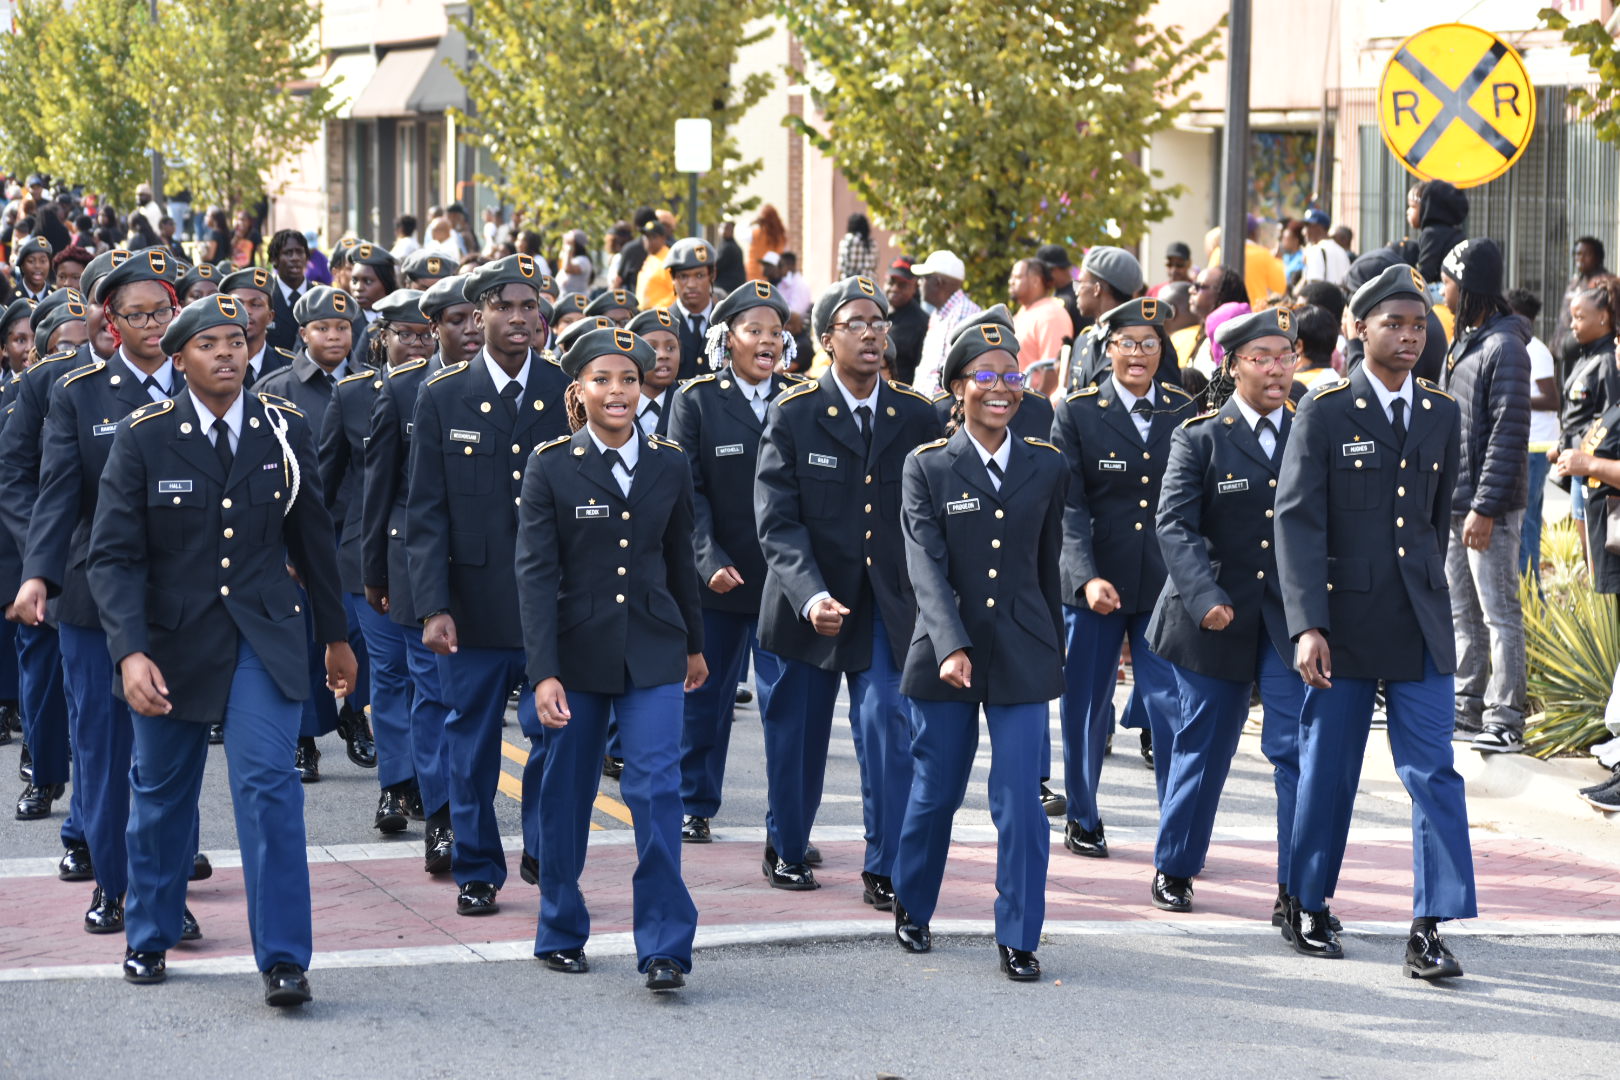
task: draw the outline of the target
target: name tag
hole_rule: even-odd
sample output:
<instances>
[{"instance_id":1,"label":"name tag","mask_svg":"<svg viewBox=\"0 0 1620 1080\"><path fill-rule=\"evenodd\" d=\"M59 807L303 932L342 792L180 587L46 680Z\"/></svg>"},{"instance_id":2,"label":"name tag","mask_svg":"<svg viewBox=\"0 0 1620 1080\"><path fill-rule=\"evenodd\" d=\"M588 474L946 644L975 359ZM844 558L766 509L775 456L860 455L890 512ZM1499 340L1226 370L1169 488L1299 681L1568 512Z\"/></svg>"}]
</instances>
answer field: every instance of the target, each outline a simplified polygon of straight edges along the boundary
<instances>
[{"instance_id":1,"label":"name tag","mask_svg":"<svg viewBox=\"0 0 1620 1080\"><path fill-rule=\"evenodd\" d=\"M262 471L266 471L279 470L281 467L280 463L276 462L267 462L262 467Z\"/></svg>"},{"instance_id":2,"label":"name tag","mask_svg":"<svg viewBox=\"0 0 1620 1080\"><path fill-rule=\"evenodd\" d=\"M607 506L596 506L576 506L575 511L576 519L608 518L611 509Z\"/></svg>"},{"instance_id":3,"label":"name tag","mask_svg":"<svg viewBox=\"0 0 1620 1080\"><path fill-rule=\"evenodd\" d=\"M838 457L818 454L809 454L807 460L809 465L835 469L838 465Z\"/></svg>"},{"instance_id":4,"label":"name tag","mask_svg":"<svg viewBox=\"0 0 1620 1080\"><path fill-rule=\"evenodd\" d=\"M971 499L955 501L946 503L946 511L948 515L978 511L980 507L980 499L975 498Z\"/></svg>"},{"instance_id":5,"label":"name tag","mask_svg":"<svg viewBox=\"0 0 1620 1080\"><path fill-rule=\"evenodd\" d=\"M1376 449L1376 444L1369 441L1362 441L1342 445L1342 456L1350 456L1372 454Z\"/></svg>"},{"instance_id":6,"label":"name tag","mask_svg":"<svg viewBox=\"0 0 1620 1080\"><path fill-rule=\"evenodd\" d=\"M477 443L481 442L481 432L474 430L452 429L449 434L451 442L473 443Z\"/></svg>"},{"instance_id":7,"label":"name tag","mask_svg":"<svg viewBox=\"0 0 1620 1080\"><path fill-rule=\"evenodd\" d=\"M93 426L93 435L98 436L111 435L115 434L117 425L110 423L108 424L99 424Z\"/></svg>"},{"instance_id":8,"label":"name tag","mask_svg":"<svg viewBox=\"0 0 1620 1080\"><path fill-rule=\"evenodd\" d=\"M1098 468L1102 471L1108 471L1123 472L1127 470L1127 464L1124 460L1098 460Z\"/></svg>"},{"instance_id":9,"label":"name tag","mask_svg":"<svg viewBox=\"0 0 1620 1080\"><path fill-rule=\"evenodd\" d=\"M743 444L730 444L715 447L714 453L716 457L742 455L745 449Z\"/></svg>"},{"instance_id":10,"label":"name tag","mask_svg":"<svg viewBox=\"0 0 1620 1080\"><path fill-rule=\"evenodd\" d=\"M414 429L414 423L409 421L405 425L405 436L412 436Z\"/></svg>"},{"instance_id":11,"label":"name tag","mask_svg":"<svg viewBox=\"0 0 1620 1080\"><path fill-rule=\"evenodd\" d=\"M159 480L158 485L159 494L182 493L188 493L193 491L193 480Z\"/></svg>"},{"instance_id":12,"label":"name tag","mask_svg":"<svg viewBox=\"0 0 1620 1080\"><path fill-rule=\"evenodd\" d=\"M1246 491L1249 489L1249 483L1246 478L1244 479L1237 479L1218 482L1217 487L1217 493L1226 493Z\"/></svg>"}]
</instances>

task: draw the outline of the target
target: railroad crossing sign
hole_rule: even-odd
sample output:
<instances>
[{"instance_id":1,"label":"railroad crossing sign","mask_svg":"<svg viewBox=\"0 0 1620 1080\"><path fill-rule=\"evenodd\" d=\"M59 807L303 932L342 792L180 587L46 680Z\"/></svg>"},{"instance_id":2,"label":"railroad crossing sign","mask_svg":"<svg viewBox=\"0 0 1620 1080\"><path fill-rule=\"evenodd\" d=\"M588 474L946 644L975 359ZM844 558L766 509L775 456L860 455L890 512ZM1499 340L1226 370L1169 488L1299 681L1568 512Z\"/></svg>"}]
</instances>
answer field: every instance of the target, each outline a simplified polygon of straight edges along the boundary
<instances>
[{"instance_id":1,"label":"railroad crossing sign","mask_svg":"<svg viewBox=\"0 0 1620 1080\"><path fill-rule=\"evenodd\" d=\"M1404 40L1385 67L1378 90L1380 126L1386 145L1408 170L1423 179L1443 179L1462 189L1482 184L1505 173L1522 155L1535 128L1535 92L1519 53L1511 46L1484 29L1456 23L1431 27Z\"/></svg>"}]
</instances>

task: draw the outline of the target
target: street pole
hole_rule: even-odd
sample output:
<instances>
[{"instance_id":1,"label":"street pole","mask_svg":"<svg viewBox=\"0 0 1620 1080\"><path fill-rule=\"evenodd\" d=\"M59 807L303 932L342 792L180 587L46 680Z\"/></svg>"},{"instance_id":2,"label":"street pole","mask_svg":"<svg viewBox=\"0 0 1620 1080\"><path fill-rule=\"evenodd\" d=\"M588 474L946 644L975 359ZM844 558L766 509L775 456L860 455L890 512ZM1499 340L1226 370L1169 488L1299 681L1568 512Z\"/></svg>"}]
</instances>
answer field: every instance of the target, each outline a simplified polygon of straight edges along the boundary
<instances>
[{"instance_id":1,"label":"street pole","mask_svg":"<svg viewBox=\"0 0 1620 1080\"><path fill-rule=\"evenodd\" d=\"M1222 265L1243 273L1244 268L1247 208L1248 172L1251 21L1251 0L1230 0L1227 97L1223 145L1221 245Z\"/></svg>"},{"instance_id":2,"label":"street pole","mask_svg":"<svg viewBox=\"0 0 1620 1080\"><path fill-rule=\"evenodd\" d=\"M688 236L699 236L698 188L699 173L693 172L688 174L690 179L689 194L689 225Z\"/></svg>"},{"instance_id":3,"label":"street pole","mask_svg":"<svg viewBox=\"0 0 1620 1080\"><path fill-rule=\"evenodd\" d=\"M151 148L151 174L150 183L153 199L166 213L166 206L163 196L164 170L164 163L162 155L155 146ZM150 0L150 13L154 29L158 27L158 0Z\"/></svg>"}]
</instances>

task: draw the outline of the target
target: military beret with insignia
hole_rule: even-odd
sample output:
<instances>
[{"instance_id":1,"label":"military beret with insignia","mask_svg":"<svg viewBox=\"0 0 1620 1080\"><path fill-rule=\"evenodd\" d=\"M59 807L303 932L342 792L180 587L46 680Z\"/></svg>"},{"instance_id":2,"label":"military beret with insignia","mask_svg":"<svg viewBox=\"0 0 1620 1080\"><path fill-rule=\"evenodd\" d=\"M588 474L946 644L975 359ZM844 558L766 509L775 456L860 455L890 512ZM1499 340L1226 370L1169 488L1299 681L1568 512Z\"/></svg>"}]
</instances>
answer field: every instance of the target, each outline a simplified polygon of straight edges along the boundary
<instances>
[{"instance_id":1,"label":"military beret with insignia","mask_svg":"<svg viewBox=\"0 0 1620 1080\"><path fill-rule=\"evenodd\" d=\"M86 297L81 291L70 288L62 288L53 291L39 300L32 316L33 320L36 325L52 311L59 306L69 302L86 303Z\"/></svg>"},{"instance_id":2,"label":"military beret with insignia","mask_svg":"<svg viewBox=\"0 0 1620 1080\"><path fill-rule=\"evenodd\" d=\"M326 319L344 319L352 322L363 319L358 301L347 293L321 284L312 288L298 299L294 307L294 319L300 327Z\"/></svg>"},{"instance_id":3,"label":"military beret with insignia","mask_svg":"<svg viewBox=\"0 0 1620 1080\"><path fill-rule=\"evenodd\" d=\"M206 281L215 285L217 290L219 278L211 264L202 263L186 269L178 281L176 288L177 293L183 298L188 291L202 281Z\"/></svg>"},{"instance_id":4,"label":"military beret with insignia","mask_svg":"<svg viewBox=\"0 0 1620 1080\"><path fill-rule=\"evenodd\" d=\"M201 332L220 326L234 326L246 331L249 321L245 305L237 298L222 292L201 298L186 305L163 333L161 344L163 351L170 356L178 354L186 343Z\"/></svg>"},{"instance_id":5,"label":"military beret with insignia","mask_svg":"<svg viewBox=\"0 0 1620 1080\"><path fill-rule=\"evenodd\" d=\"M614 310L624 310L634 314L640 309L636 296L628 290L619 289L604 291L591 300L584 309L586 316L605 315Z\"/></svg>"},{"instance_id":6,"label":"military beret with insignia","mask_svg":"<svg viewBox=\"0 0 1620 1080\"><path fill-rule=\"evenodd\" d=\"M404 277L414 282L435 281L455 274L459 271L456 261L437 251L423 249L415 252L406 258L401 265L401 272Z\"/></svg>"},{"instance_id":7,"label":"military beret with insignia","mask_svg":"<svg viewBox=\"0 0 1620 1080\"><path fill-rule=\"evenodd\" d=\"M261 267L252 267L238 270L224 277L219 283L219 291L224 292L232 292L239 289L251 289L259 291L272 298L277 290L273 276L269 270Z\"/></svg>"},{"instance_id":8,"label":"military beret with insignia","mask_svg":"<svg viewBox=\"0 0 1620 1080\"><path fill-rule=\"evenodd\" d=\"M180 264L166 249L150 247L133 253L121 261L116 261L112 268L99 281L98 301L105 304L117 289L139 282L148 281L158 281L173 287L181 277Z\"/></svg>"},{"instance_id":9,"label":"military beret with insignia","mask_svg":"<svg viewBox=\"0 0 1620 1080\"><path fill-rule=\"evenodd\" d=\"M694 269L711 268L715 266L716 258L713 248L701 238L689 237L676 242L671 249L665 265L667 270L672 274Z\"/></svg>"},{"instance_id":10,"label":"military beret with insignia","mask_svg":"<svg viewBox=\"0 0 1620 1080\"><path fill-rule=\"evenodd\" d=\"M0 340L4 339L13 324L19 320L31 318L36 306L36 302L29 298L23 297L12 301L0 314Z\"/></svg>"},{"instance_id":11,"label":"military beret with insignia","mask_svg":"<svg viewBox=\"0 0 1620 1080\"><path fill-rule=\"evenodd\" d=\"M347 257L350 265L367 265L375 267L396 265L396 261L389 250L379 245L363 241L349 249Z\"/></svg>"},{"instance_id":12,"label":"military beret with insignia","mask_svg":"<svg viewBox=\"0 0 1620 1080\"><path fill-rule=\"evenodd\" d=\"M590 299L583 294L573 292L568 292L559 296L553 306L558 319L571 314L585 314L590 304Z\"/></svg>"},{"instance_id":13,"label":"military beret with insignia","mask_svg":"<svg viewBox=\"0 0 1620 1080\"><path fill-rule=\"evenodd\" d=\"M1020 346L1010 324L998 318L982 318L989 313L984 311L972 324L961 328L954 336L942 369L941 385L948 388L952 382L961 377L968 364L987 353L999 351L1009 353L1016 359ZM1004 305L995 305L1005 312Z\"/></svg>"},{"instance_id":14,"label":"military beret with insignia","mask_svg":"<svg viewBox=\"0 0 1620 1080\"><path fill-rule=\"evenodd\" d=\"M625 328L640 336L655 332L665 332L679 337L679 328L675 318L668 309L653 309L641 312L633 317Z\"/></svg>"},{"instance_id":15,"label":"military beret with insignia","mask_svg":"<svg viewBox=\"0 0 1620 1080\"><path fill-rule=\"evenodd\" d=\"M584 334L597 329L611 329L617 326L605 316L586 316L558 332L555 343L558 352L566 352L575 340Z\"/></svg>"},{"instance_id":16,"label":"military beret with insignia","mask_svg":"<svg viewBox=\"0 0 1620 1080\"><path fill-rule=\"evenodd\" d=\"M429 320L422 312L421 301L425 294L421 289L402 288L388 294L373 304L373 310L384 320L389 322L419 324L425 323Z\"/></svg>"},{"instance_id":17,"label":"military beret with insignia","mask_svg":"<svg viewBox=\"0 0 1620 1080\"><path fill-rule=\"evenodd\" d=\"M1230 319L1221 325L1215 333L1216 340L1228 357L1232 356L1238 348L1255 340L1268 337L1283 337L1291 344L1297 341L1297 327L1290 308L1276 307Z\"/></svg>"},{"instance_id":18,"label":"military beret with insignia","mask_svg":"<svg viewBox=\"0 0 1620 1080\"><path fill-rule=\"evenodd\" d=\"M767 307L775 311L785 325L789 316L789 309L786 301L774 286L764 280L749 280L730 293L716 305L711 316L711 322L715 324L724 323L729 324L747 311L757 307Z\"/></svg>"},{"instance_id":19,"label":"military beret with insignia","mask_svg":"<svg viewBox=\"0 0 1620 1080\"><path fill-rule=\"evenodd\" d=\"M457 275L442 278L423 291L419 304L422 315L429 320L436 320L448 309L457 305L469 302L463 294L464 281Z\"/></svg>"},{"instance_id":20,"label":"military beret with insignia","mask_svg":"<svg viewBox=\"0 0 1620 1080\"><path fill-rule=\"evenodd\" d=\"M1429 303L1426 286L1422 276L1415 268L1400 262L1387 268L1376 277L1363 284L1351 297L1350 308L1354 319L1365 319L1375 307L1388 300L1397 299L1421 301L1427 310Z\"/></svg>"},{"instance_id":21,"label":"military beret with insignia","mask_svg":"<svg viewBox=\"0 0 1620 1080\"><path fill-rule=\"evenodd\" d=\"M523 254L516 254L483 264L466 275L463 284L463 294L466 299L476 304L480 297L493 290L501 289L512 284L521 284L535 290L538 296L540 273L539 266L531 256Z\"/></svg>"},{"instance_id":22,"label":"military beret with insignia","mask_svg":"<svg viewBox=\"0 0 1620 1080\"><path fill-rule=\"evenodd\" d=\"M950 342L953 343L973 328L980 325L997 324L1008 330L1015 330L1011 314L1005 304L998 303L959 324L951 333Z\"/></svg>"},{"instance_id":23,"label":"military beret with insignia","mask_svg":"<svg viewBox=\"0 0 1620 1080\"><path fill-rule=\"evenodd\" d=\"M846 304L863 299L872 300L877 304L883 317L887 318L890 309L886 296L873 279L860 276L853 276L834 283L822 292L814 304L812 318L814 332L817 338L827 333L838 310Z\"/></svg>"},{"instance_id":24,"label":"military beret with insignia","mask_svg":"<svg viewBox=\"0 0 1620 1080\"><path fill-rule=\"evenodd\" d=\"M1121 329L1137 326L1150 326L1162 330L1168 312L1165 304L1156 298L1146 297L1130 300L1104 313L1098 320L1098 329L1105 337Z\"/></svg>"},{"instance_id":25,"label":"military beret with insignia","mask_svg":"<svg viewBox=\"0 0 1620 1080\"><path fill-rule=\"evenodd\" d=\"M587 364L603 356L626 355L635 362L643 375L656 363L656 354L651 345L643 339L627 330L614 327L603 327L593 329L574 338L561 361L561 367L570 378L576 379Z\"/></svg>"},{"instance_id":26,"label":"military beret with insignia","mask_svg":"<svg viewBox=\"0 0 1620 1080\"><path fill-rule=\"evenodd\" d=\"M71 322L85 322L87 313L87 308L81 297L78 301L70 299L58 304L41 315L37 307L32 324L34 333L36 350L41 357L50 352L49 338L62 326Z\"/></svg>"},{"instance_id":27,"label":"military beret with insignia","mask_svg":"<svg viewBox=\"0 0 1620 1080\"><path fill-rule=\"evenodd\" d=\"M52 246L47 238L40 234L36 233L27 237L17 248L14 257L15 264L20 266L23 259L32 254L44 254L48 258L54 254Z\"/></svg>"},{"instance_id":28,"label":"military beret with insignia","mask_svg":"<svg viewBox=\"0 0 1620 1080\"><path fill-rule=\"evenodd\" d=\"M124 248L113 248L94 256L81 275L80 290L89 301L99 303L100 298L96 285L114 268L133 254Z\"/></svg>"}]
</instances>

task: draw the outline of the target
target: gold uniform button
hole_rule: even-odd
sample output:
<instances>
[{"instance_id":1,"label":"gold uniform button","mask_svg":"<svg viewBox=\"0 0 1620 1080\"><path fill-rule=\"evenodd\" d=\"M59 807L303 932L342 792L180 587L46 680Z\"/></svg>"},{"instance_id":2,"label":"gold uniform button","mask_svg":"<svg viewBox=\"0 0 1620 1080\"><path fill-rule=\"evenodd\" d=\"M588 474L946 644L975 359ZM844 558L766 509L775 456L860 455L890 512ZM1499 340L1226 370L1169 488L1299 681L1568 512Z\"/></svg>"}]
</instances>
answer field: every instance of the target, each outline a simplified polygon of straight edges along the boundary
<instances>
[{"instance_id":1,"label":"gold uniform button","mask_svg":"<svg viewBox=\"0 0 1620 1080\"><path fill-rule=\"evenodd\" d=\"M1265 512L1265 517L1269 519L1274 517L1274 510L1268 508Z\"/></svg>"},{"instance_id":2,"label":"gold uniform button","mask_svg":"<svg viewBox=\"0 0 1620 1080\"><path fill-rule=\"evenodd\" d=\"M222 558L220 564L222 568L229 568L231 564L230 560L227 556L226 558Z\"/></svg>"},{"instance_id":3,"label":"gold uniform button","mask_svg":"<svg viewBox=\"0 0 1620 1080\"><path fill-rule=\"evenodd\" d=\"M871 557L868 555L865 559L865 563L867 566L871 566L873 561Z\"/></svg>"},{"instance_id":4,"label":"gold uniform button","mask_svg":"<svg viewBox=\"0 0 1620 1080\"><path fill-rule=\"evenodd\" d=\"M229 586L221 586L219 591L221 596L228 596L230 592Z\"/></svg>"},{"instance_id":5,"label":"gold uniform button","mask_svg":"<svg viewBox=\"0 0 1620 1080\"><path fill-rule=\"evenodd\" d=\"M301 605L295 605L294 609L295 613L301 613Z\"/></svg>"},{"instance_id":6,"label":"gold uniform button","mask_svg":"<svg viewBox=\"0 0 1620 1080\"><path fill-rule=\"evenodd\" d=\"M998 574L998 570L994 568L988 569L988 577L992 579L997 578Z\"/></svg>"},{"instance_id":7,"label":"gold uniform button","mask_svg":"<svg viewBox=\"0 0 1620 1080\"><path fill-rule=\"evenodd\" d=\"M1149 505L1148 501L1144 499L1139 501L1139 507L1146 509Z\"/></svg>"},{"instance_id":8,"label":"gold uniform button","mask_svg":"<svg viewBox=\"0 0 1620 1080\"><path fill-rule=\"evenodd\" d=\"M999 549L1001 546L1001 541L998 539L994 539L990 542L993 549Z\"/></svg>"},{"instance_id":9,"label":"gold uniform button","mask_svg":"<svg viewBox=\"0 0 1620 1080\"><path fill-rule=\"evenodd\" d=\"M995 605L995 599L992 597L986 599L986 608L993 608Z\"/></svg>"},{"instance_id":10,"label":"gold uniform button","mask_svg":"<svg viewBox=\"0 0 1620 1080\"><path fill-rule=\"evenodd\" d=\"M617 568L617 574L620 576L625 576L627 572L626 568L622 566Z\"/></svg>"},{"instance_id":11,"label":"gold uniform button","mask_svg":"<svg viewBox=\"0 0 1620 1080\"><path fill-rule=\"evenodd\" d=\"M233 504L231 499L227 497L222 500L221 505L223 509L231 509ZM179 502L178 498L174 501Z\"/></svg>"},{"instance_id":12,"label":"gold uniform button","mask_svg":"<svg viewBox=\"0 0 1620 1080\"><path fill-rule=\"evenodd\" d=\"M630 545L628 539L619 539L619 546L622 548L626 548Z\"/></svg>"},{"instance_id":13,"label":"gold uniform button","mask_svg":"<svg viewBox=\"0 0 1620 1080\"><path fill-rule=\"evenodd\" d=\"M1431 467L1432 471L1436 471L1437 473L1439 467L1437 463L1433 463Z\"/></svg>"},{"instance_id":14,"label":"gold uniform button","mask_svg":"<svg viewBox=\"0 0 1620 1080\"><path fill-rule=\"evenodd\" d=\"M1404 497L1406 493L1406 488L1403 486L1399 486L1397 489L1397 493L1398 497Z\"/></svg>"},{"instance_id":15,"label":"gold uniform button","mask_svg":"<svg viewBox=\"0 0 1620 1080\"><path fill-rule=\"evenodd\" d=\"M629 520L631 516L630 511L625 511L621 513L621 520Z\"/></svg>"},{"instance_id":16,"label":"gold uniform button","mask_svg":"<svg viewBox=\"0 0 1620 1080\"><path fill-rule=\"evenodd\" d=\"M511 477L515 480L522 480L522 472L519 470L514 470Z\"/></svg>"},{"instance_id":17,"label":"gold uniform button","mask_svg":"<svg viewBox=\"0 0 1620 1080\"><path fill-rule=\"evenodd\" d=\"M1258 570L1256 573L1256 579L1264 579L1265 575L1263 570Z\"/></svg>"},{"instance_id":18,"label":"gold uniform button","mask_svg":"<svg viewBox=\"0 0 1620 1080\"><path fill-rule=\"evenodd\" d=\"M864 481L867 484L871 484L873 481L873 477L869 474L865 476Z\"/></svg>"},{"instance_id":19,"label":"gold uniform button","mask_svg":"<svg viewBox=\"0 0 1620 1080\"><path fill-rule=\"evenodd\" d=\"M1397 552L1398 556L1404 557L1406 553L1404 547L1398 547Z\"/></svg>"},{"instance_id":20,"label":"gold uniform button","mask_svg":"<svg viewBox=\"0 0 1620 1080\"><path fill-rule=\"evenodd\" d=\"M1271 479L1267 481L1269 487L1274 488L1278 485L1276 479Z\"/></svg>"},{"instance_id":21,"label":"gold uniform button","mask_svg":"<svg viewBox=\"0 0 1620 1080\"><path fill-rule=\"evenodd\" d=\"M865 540L872 540L872 531L868 530L865 533Z\"/></svg>"},{"instance_id":22,"label":"gold uniform button","mask_svg":"<svg viewBox=\"0 0 1620 1080\"><path fill-rule=\"evenodd\" d=\"M1404 517L1397 517L1396 522L1397 527L1404 527Z\"/></svg>"},{"instance_id":23,"label":"gold uniform button","mask_svg":"<svg viewBox=\"0 0 1620 1080\"><path fill-rule=\"evenodd\" d=\"M872 504L865 504L864 508L864 512L868 514L872 512Z\"/></svg>"},{"instance_id":24,"label":"gold uniform button","mask_svg":"<svg viewBox=\"0 0 1620 1080\"><path fill-rule=\"evenodd\" d=\"M1332 592L1334 588L1334 584L1330 582L1327 586L1327 591Z\"/></svg>"},{"instance_id":25,"label":"gold uniform button","mask_svg":"<svg viewBox=\"0 0 1620 1080\"><path fill-rule=\"evenodd\" d=\"M1144 527L1143 523L1138 522L1134 524L1135 531L1142 531Z\"/></svg>"},{"instance_id":26,"label":"gold uniform button","mask_svg":"<svg viewBox=\"0 0 1620 1080\"><path fill-rule=\"evenodd\" d=\"M1358 459L1354 461L1354 467L1358 469L1362 468L1364 464L1362 460Z\"/></svg>"},{"instance_id":27,"label":"gold uniform button","mask_svg":"<svg viewBox=\"0 0 1620 1080\"><path fill-rule=\"evenodd\" d=\"M1399 468L1403 469L1407 468L1408 464L1407 459L1402 459L1399 464Z\"/></svg>"},{"instance_id":28,"label":"gold uniform button","mask_svg":"<svg viewBox=\"0 0 1620 1080\"><path fill-rule=\"evenodd\" d=\"M398 528L390 528L390 536L398 536Z\"/></svg>"},{"instance_id":29,"label":"gold uniform button","mask_svg":"<svg viewBox=\"0 0 1620 1080\"><path fill-rule=\"evenodd\" d=\"M1262 540L1260 545L1264 551L1264 549L1269 549L1270 545L1269 540Z\"/></svg>"},{"instance_id":30,"label":"gold uniform button","mask_svg":"<svg viewBox=\"0 0 1620 1080\"><path fill-rule=\"evenodd\" d=\"M518 454L522 452L521 445L519 444L512 444L512 454Z\"/></svg>"},{"instance_id":31,"label":"gold uniform button","mask_svg":"<svg viewBox=\"0 0 1620 1080\"><path fill-rule=\"evenodd\" d=\"M232 539L234 536L234 529L229 527L228 527L223 530L223 537L226 539Z\"/></svg>"},{"instance_id":32,"label":"gold uniform button","mask_svg":"<svg viewBox=\"0 0 1620 1080\"><path fill-rule=\"evenodd\" d=\"M1151 452L1144 451L1142 456L1144 460L1151 460Z\"/></svg>"},{"instance_id":33,"label":"gold uniform button","mask_svg":"<svg viewBox=\"0 0 1620 1080\"><path fill-rule=\"evenodd\" d=\"M625 602L625 596L622 594L617 594L615 598L615 602L621 604Z\"/></svg>"},{"instance_id":34,"label":"gold uniform button","mask_svg":"<svg viewBox=\"0 0 1620 1080\"><path fill-rule=\"evenodd\" d=\"M178 496L174 496L172 500L173 504L177 505L181 504L182 499Z\"/></svg>"},{"instance_id":35,"label":"gold uniform button","mask_svg":"<svg viewBox=\"0 0 1620 1080\"><path fill-rule=\"evenodd\" d=\"M521 506L521 497L517 497L513 499L515 505Z\"/></svg>"},{"instance_id":36,"label":"gold uniform button","mask_svg":"<svg viewBox=\"0 0 1620 1080\"><path fill-rule=\"evenodd\" d=\"M470 456L473 452L472 446L468 446L464 448L464 454Z\"/></svg>"},{"instance_id":37,"label":"gold uniform button","mask_svg":"<svg viewBox=\"0 0 1620 1080\"><path fill-rule=\"evenodd\" d=\"M1141 483L1146 484L1151 483L1151 477L1147 475L1143 475L1141 478Z\"/></svg>"},{"instance_id":38,"label":"gold uniform button","mask_svg":"<svg viewBox=\"0 0 1620 1080\"><path fill-rule=\"evenodd\" d=\"M274 493L274 498L278 499L282 498L283 493L279 490Z\"/></svg>"},{"instance_id":39,"label":"gold uniform button","mask_svg":"<svg viewBox=\"0 0 1620 1080\"><path fill-rule=\"evenodd\" d=\"M998 508L995 512L994 516L998 519L1002 519L1005 515L1003 510Z\"/></svg>"}]
</instances>

